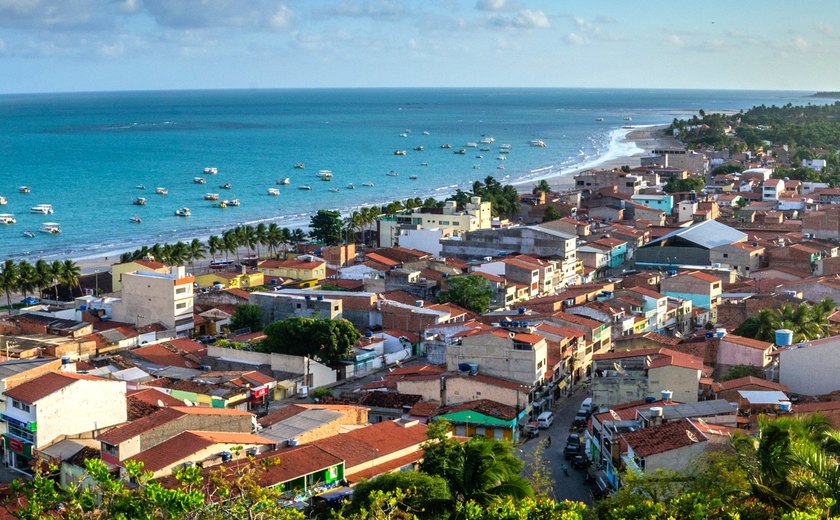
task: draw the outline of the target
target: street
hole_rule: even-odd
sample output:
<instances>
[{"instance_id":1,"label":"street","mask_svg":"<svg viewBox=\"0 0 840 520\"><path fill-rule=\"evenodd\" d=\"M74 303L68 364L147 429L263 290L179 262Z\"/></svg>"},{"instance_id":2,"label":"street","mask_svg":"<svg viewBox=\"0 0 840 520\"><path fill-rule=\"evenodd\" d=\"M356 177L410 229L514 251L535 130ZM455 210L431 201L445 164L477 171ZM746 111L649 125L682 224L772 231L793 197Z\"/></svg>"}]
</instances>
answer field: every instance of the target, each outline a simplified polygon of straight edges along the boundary
<instances>
[{"instance_id":1,"label":"street","mask_svg":"<svg viewBox=\"0 0 840 520\"><path fill-rule=\"evenodd\" d=\"M591 505L593 501L590 485L583 481L587 470L581 469L573 469L568 461L563 457L563 450L569 433L569 429L582 402L587 396L585 391L579 388L570 398L562 397L557 401L553 410L554 416L554 422L548 430L540 430L539 436L528 440L517 447L520 455L526 463L525 471L529 471L530 463L533 459L533 451L539 442L546 447L546 440L551 437L551 446L544 449L543 453L548 462L548 466L554 485L555 497L558 501L566 499L584 502ZM568 477L563 473L562 465L568 466Z\"/></svg>"}]
</instances>

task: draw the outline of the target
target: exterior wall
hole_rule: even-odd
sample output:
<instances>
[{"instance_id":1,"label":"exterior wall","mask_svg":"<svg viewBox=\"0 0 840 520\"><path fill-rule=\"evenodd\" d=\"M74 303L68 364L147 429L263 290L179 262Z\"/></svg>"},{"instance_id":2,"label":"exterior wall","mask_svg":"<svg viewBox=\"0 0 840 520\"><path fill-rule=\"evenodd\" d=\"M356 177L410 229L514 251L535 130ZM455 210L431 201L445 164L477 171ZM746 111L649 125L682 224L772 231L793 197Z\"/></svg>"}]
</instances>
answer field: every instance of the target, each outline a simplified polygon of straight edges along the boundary
<instances>
[{"instance_id":1,"label":"exterior wall","mask_svg":"<svg viewBox=\"0 0 840 520\"><path fill-rule=\"evenodd\" d=\"M528 394L511 389L492 385L473 379L457 377L446 378L445 390L441 390L441 383L440 378L416 380L402 380L397 383L397 389L399 393L421 395L424 400L435 400L440 402L444 405L453 405L480 399L486 399L522 409L528 408Z\"/></svg>"},{"instance_id":2,"label":"exterior wall","mask_svg":"<svg viewBox=\"0 0 840 520\"><path fill-rule=\"evenodd\" d=\"M691 301L693 306L708 309L717 304L721 293L722 282L718 281L712 283L701 280L688 275L683 275L667 278L663 278L660 283L661 293L671 297Z\"/></svg>"},{"instance_id":3,"label":"exterior wall","mask_svg":"<svg viewBox=\"0 0 840 520\"><path fill-rule=\"evenodd\" d=\"M248 450L254 448L261 452L266 451L271 445L257 444L216 444L186 455L165 467L153 472L152 478L155 479L170 475L184 464L188 462L197 463L206 461L218 457L220 452L227 452L231 454L231 460L245 459L248 455Z\"/></svg>"},{"instance_id":4,"label":"exterior wall","mask_svg":"<svg viewBox=\"0 0 840 520\"><path fill-rule=\"evenodd\" d=\"M436 257L440 257L442 249L440 242L445 236L443 232L440 228L433 228L431 229L414 229L402 230L397 238L398 244L403 247L420 250L428 253Z\"/></svg>"},{"instance_id":5,"label":"exterior wall","mask_svg":"<svg viewBox=\"0 0 840 520\"><path fill-rule=\"evenodd\" d=\"M662 469L677 471L683 471L698 459L706 448L707 442L704 441L695 443L679 448L651 455L645 458L645 472L649 473L661 468Z\"/></svg>"},{"instance_id":6,"label":"exterior wall","mask_svg":"<svg viewBox=\"0 0 840 520\"><path fill-rule=\"evenodd\" d=\"M194 328L193 319L193 277L185 275L183 267L173 267L172 274L150 273L127 273L122 276L122 299L113 303L113 317L115 321L127 322L140 326L159 322L180 333L185 333Z\"/></svg>"},{"instance_id":7,"label":"exterior wall","mask_svg":"<svg viewBox=\"0 0 840 520\"><path fill-rule=\"evenodd\" d=\"M642 399L648 395L647 384L646 378L639 376L629 376L625 377L593 377L591 388L593 403L599 406L604 406L609 407Z\"/></svg>"},{"instance_id":8,"label":"exterior wall","mask_svg":"<svg viewBox=\"0 0 840 520\"><path fill-rule=\"evenodd\" d=\"M293 295L288 295L281 293L251 293L248 302L259 306L263 315L263 323L269 324L280 320L298 317L336 319L342 319L343 301L336 299L322 299Z\"/></svg>"},{"instance_id":9,"label":"exterior wall","mask_svg":"<svg viewBox=\"0 0 840 520\"><path fill-rule=\"evenodd\" d=\"M480 372L485 374L517 381L527 385L534 385L543 379L546 369L547 346L545 341L541 341L533 346L533 350L515 350L513 342L508 338L502 338L489 333L462 338L461 345L448 345L446 350L447 370L457 372L459 363L473 362L478 364Z\"/></svg>"},{"instance_id":10,"label":"exterior wall","mask_svg":"<svg viewBox=\"0 0 840 520\"><path fill-rule=\"evenodd\" d=\"M750 276L753 271L760 268L761 255L764 251L763 247L754 251L749 251L729 245L726 245L711 249L709 259L712 264L718 263L724 266L729 266L735 269L738 275L743 276Z\"/></svg>"},{"instance_id":11,"label":"exterior wall","mask_svg":"<svg viewBox=\"0 0 840 520\"><path fill-rule=\"evenodd\" d=\"M271 283L270 279L279 277L297 280L322 280L326 278L326 262L320 262L318 266L311 268L279 267L272 267L258 266L258 270L263 274L265 282Z\"/></svg>"},{"instance_id":12,"label":"exterior wall","mask_svg":"<svg viewBox=\"0 0 840 520\"><path fill-rule=\"evenodd\" d=\"M448 201L444 207L442 213L424 213L418 210L408 215L401 215L379 219L377 223L380 247L393 247L399 240L401 226L406 225L421 229L439 229L444 236L455 236L472 231L491 228L492 218L491 212L492 206L490 202L482 202L480 197L473 197L463 211L457 211L454 201Z\"/></svg>"},{"instance_id":13,"label":"exterior wall","mask_svg":"<svg viewBox=\"0 0 840 520\"><path fill-rule=\"evenodd\" d=\"M315 389L336 382L336 371L310 358L273 353L269 354L225 348L208 345L208 356L236 361L256 366L268 364L273 372L283 372L302 375L309 379L303 383Z\"/></svg>"},{"instance_id":14,"label":"exterior wall","mask_svg":"<svg viewBox=\"0 0 840 520\"><path fill-rule=\"evenodd\" d=\"M697 247L681 247L669 246L659 247L654 245L640 248L636 251L636 264L652 264L664 266L669 266L682 264L691 265L698 265L702 266L711 265L710 256L710 250Z\"/></svg>"},{"instance_id":15,"label":"exterior wall","mask_svg":"<svg viewBox=\"0 0 840 520\"><path fill-rule=\"evenodd\" d=\"M683 403L692 403L698 401L699 380L701 375L701 371L672 365L662 367L654 368L648 370L648 395L657 395L658 391L669 390L673 392L672 400Z\"/></svg>"},{"instance_id":16,"label":"exterior wall","mask_svg":"<svg viewBox=\"0 0 840 520\"><path fill-rule=\"evenodd\" d=\"M730 342L725 337L721 339L717 357L717 365L725 367L742 364L754 366L762 368L768 366L770 362L769 349L765 351L754 348L744 346Z\"/></svg>"},{"instance_id":17,"label":"exterior wall","mask_svg":"<svg viewBox=\"0 0 840 520\"><path fill-rule=\"evenodd\" d=\"M562 257L567 260L575 258L577 237L558 232L551 233L540 230L538 225L531 227L516 227L476 231L463 235L460 240L442 240L442 255L469 259L479 259L487 257L497 257L501 252L510 253L515 252L540 257Z\"/></svg>"},{"instance_id":18,"label":"exterior wall","mask_svg":"<svg viewBox=\"0 0 840 520\"><path fill-rule=\"evenodd\" d=\"M113 292L118 292L122 290L122 285L121 280L123 274L137 271L140 272L166 272L166 268L159 270L154 270L140 264L133 262L129 262L125 263L111 265L112 287Z\"/></svg>"},{"instance_id":19,"label":"exterior wall","mask_svg":"<svg viewBox=\"0 0 840 520\"><path fill-rule=\"evenodd\" d=\"M779 383L788 386L791 392L803 395L825 395L840 389L840 358L837 354L837 350L840 346L835 338L829 338L833 341L818 345L811 345L804 348L785 349L780 352L780 364Z\"/></svg>"},{"instance_id":20,"label":"exterior wall","mask_svg":"<svg viewBox=\"0 0 840 520\"><path fill-rule=\"evenodd\" d=\"M654 196L656 197L641 195L635 195L630 198L634 202L645 205L649 208L657 210L664 211L666 215L670 215L672 213L674 205L674 197L669 195Z\"/></svg>"}]
</instances>

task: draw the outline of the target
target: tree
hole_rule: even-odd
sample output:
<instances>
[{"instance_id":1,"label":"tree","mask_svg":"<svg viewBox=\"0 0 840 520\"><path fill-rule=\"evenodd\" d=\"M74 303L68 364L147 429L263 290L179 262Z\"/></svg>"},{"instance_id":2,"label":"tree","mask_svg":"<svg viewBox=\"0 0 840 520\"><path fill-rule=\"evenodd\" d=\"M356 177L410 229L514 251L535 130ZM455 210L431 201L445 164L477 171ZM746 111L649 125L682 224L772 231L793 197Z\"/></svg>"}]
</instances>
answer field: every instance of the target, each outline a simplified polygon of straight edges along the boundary
<instances>
[{"instance_id":1,"label":"tree","mask_svg":"<svg viewBox=\"0 0 840 520\"><path fill-rule=\"evenodd\" d=\"M0 286L5 294L9 311L10 313L12 308L11 299L12 291L16 289L18 284L18 271L17 266L14 261L10 259L6 259L2 265L2 270L0 270Z\"/></svg>"},{"instance_id":2,"label":"tree","mask_svg":"<svg viewBox=\"0 0 840 520\"><path fill-rule=\"evenodd\" d=\"M231 330L249 329L251 331L258 331L262 329L262 310L258 305L250 304L241 304L236 306L234 313L231 319L230 326Z\"/></svg>"},{"instance_id":3,"label":"tree","mask_svg":"<svg viewBox=\"0 0 840 520\"><path fill-rule=\"evenodd\" d=\"M77 288L81 294L80 279L80 267L73 260L67 259L62 262L61 276L60 274L59 281L66 287L67 287L72 300L73 288Z\"/></svg>"},{"instance_id":4,"label":"tree","mask_svg":"<svg viewBox=\"0 0 840 520\"><path fill-rule=\"evenodd\" d=\"M698 177L691 177L684 179L678 179L673 177L668 180L663 190L667 193L688 192L694 192L699 193L705 187L705 183L703 179Z\"/></svg>"},{"instance_id":5,"label":"tree","mask_svg":"<svg viewBox=\"0 0 840 520\"><path fill-rule=\"evenodd\" d=\"M318 210L316 214L311 217L310 222L310 236L317 241L327 245L336 245L341 242L342 234L342 227L341 216L338 211L330 210Z\"/></svg>"},{"instance_id":6,"label":"tree","mask_svg":"<svg viewBox=\"0 0 840 520\"><path fill-rule=\"evenodd\" d=\"M274 322L266 327L264 331L266 337L261 344L261 349L265 351L300 356L312 356L317 358L325 364L332 364L344 359L349 355L351 347L357 343L361 335L350 322L344 319L337 320L313 318L292 318Z\"/></svg>"},{"instance_id":7,"label":"tree","mask_svg":"<svg viewBox=\"0 0 840 520\"><path fill-rule=\"evenodd\" d=\"M198 239L193 239L188 245L188 249L189 259L193 273L195 270L194 264L195 260L199 260L205 258L207 250L203 242Z\"/></svg>"},{"instance_id":8,"label":"tree","mask_svg":"<svg viewBox=\"0 0 840 520\"><path fill-rule=\"evenodd\" d=\"M795 306L786 304L777 309L763 308L755 315L742 322L734 331L735 334L759 340L771 342L775 340L775 331L779 329L787 329L792 330L795 342L811 340L829 335L829 327L828 316L835 311L835 303L828 297L814 306L804 303Z\"/></svg>"},{"instance_id":9,"label":"tree","mask_svg":"<svg viewBox=\"0 0 840 520\"><path fill-rule=\"evenodd\" d=\"M348 509L352 514L371 508L374 491L387 492L393 492L400 490L406 494L402 501L402 509L407 512L425 518L439 518L447 516L448 508L452 498L446 480L439 476L434 476L418 471L386 473L369 480L364 480L355 486L351 505Z\"/></svg>"},{"instance_id":10,"label":"tree","mask_svg":"<svg viewBox=\"0 0 840 520\"><path fill-rule=\"evenodd\" d=\"M751 365L741 365L733 365L726 374L725 376L721 377L721 381L727 381L749 376L763 378L764 374L761 368Z\"/></svg>"},{"instance_id":11,"label":"tree","mask_svg":"<svg viewBox=\"0 0 840 520\"><path fill-rule=\"evenodd\" d=\"M28 293L30 293L39 287L39 276L35 266L34 266L25 260L23 260L18 263L18 271L17 288L23 295L25 299Z\"/></svg>"},{"instance_id":12,"label":"tree","mask_svg":"<svg viewBox=\"0 0 840 520\"><path fill-rule=\"evenodd\" d=\"M547 194L551 192L550 184L545 179L541 179L534 187L532 191L533 195L537 195L541 192Z\"/></svg>"},{"instance_id":13,"label":"tree","mask_svg":"<svg viewBox=\"0 0 840 520\"><path fill-rule=\"evenodd\" d=\"M563 218L563 215L553 206L550 205L546 207L542 221L547 222Z\"/></svg>"},{"instance_id":14,"label":"tree","mask_svg":"<svg viewBox=\"0 0 840 520\"><path fill-rule=\"evenodd\" d=\"M448 282L448 289L439 293L438 298L438 303L445 303L450 302L478 314L487 312L493 293L492 288L485 278L477 275L468 275L450 278Z\"/></svg>"}]
</instances>

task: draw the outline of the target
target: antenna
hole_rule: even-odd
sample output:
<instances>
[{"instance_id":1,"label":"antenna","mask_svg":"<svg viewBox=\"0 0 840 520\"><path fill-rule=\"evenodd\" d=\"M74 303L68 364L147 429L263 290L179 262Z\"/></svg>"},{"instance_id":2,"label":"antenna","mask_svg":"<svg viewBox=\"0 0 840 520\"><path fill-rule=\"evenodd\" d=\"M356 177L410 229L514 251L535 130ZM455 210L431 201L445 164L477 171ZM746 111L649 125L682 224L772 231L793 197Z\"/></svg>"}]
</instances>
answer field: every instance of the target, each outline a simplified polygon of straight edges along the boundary
<instances>
[{"instance_id":1,"label":"antenna","mask_svg":"<svg viewBox=\"0 0 840 520\"><path fill-rule=\"evenodd\" d=\"M694 433L689 430L685 430L686 433L688 437L691 442L695 443L699 442L698 438L694 435Z\"/></svg>"},{"instance_id":2,"label":"antenna","mask_svg":"<svg viewBox=\"0 0 840 520\"><path fill-rule=\"evenodd\" d=\"M184 404L189 407L191 407L195 405L188 399L184 399Z\"/></svg>"},{"instance_id":3,"label":"antenna","mask_svg":"<svg viewBox=\"0 0 840 520\"><path fill-rule=\"evenodd\" d=\"M616 372L621 375L625 375L625 370L616 362L614 362L613 365Z\"/></svg>"},{"instance_id":4,"label":"antenna","mask_svg":"<svg viewBox=\"0 0 840 520\"><path fill-rule=\"evenodd\" d=\"M615 421L620 421L621 419L620 415L615 411L613 409L609 409L609 412L612 417Z\"/></svg>"}]
</instances>

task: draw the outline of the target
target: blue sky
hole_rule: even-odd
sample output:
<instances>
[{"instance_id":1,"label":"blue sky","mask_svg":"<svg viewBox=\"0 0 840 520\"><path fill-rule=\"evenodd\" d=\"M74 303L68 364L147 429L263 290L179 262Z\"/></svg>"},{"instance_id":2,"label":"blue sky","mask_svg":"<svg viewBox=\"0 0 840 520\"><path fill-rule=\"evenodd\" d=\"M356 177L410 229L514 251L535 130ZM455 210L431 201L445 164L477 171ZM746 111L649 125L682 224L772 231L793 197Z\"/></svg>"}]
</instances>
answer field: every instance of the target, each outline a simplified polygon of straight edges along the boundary
<instances>
[{"instance_id":1,"label":"blue sky","mask_svg":"<svg viewBox=\"0 0 840 520\"><path fill-rule=\"evenodd\" d=\"M600 0L343 0L0 0L0 89L1 93L146 89L453 86L458 87L598 87L840 90L840 10L834 0L785 1L707 0L703 2Z\"/></svg>"}]
</instances>

